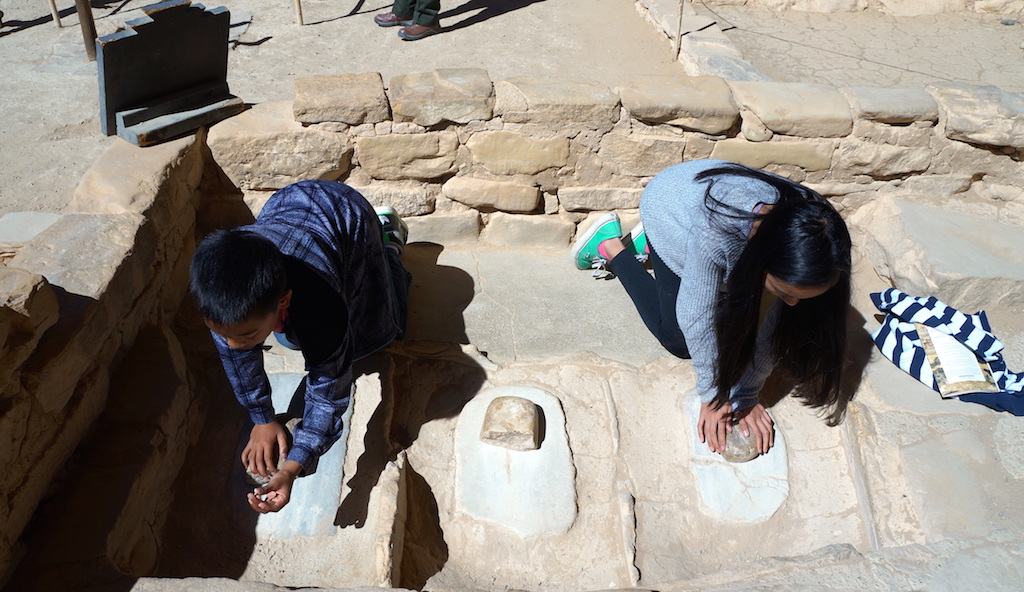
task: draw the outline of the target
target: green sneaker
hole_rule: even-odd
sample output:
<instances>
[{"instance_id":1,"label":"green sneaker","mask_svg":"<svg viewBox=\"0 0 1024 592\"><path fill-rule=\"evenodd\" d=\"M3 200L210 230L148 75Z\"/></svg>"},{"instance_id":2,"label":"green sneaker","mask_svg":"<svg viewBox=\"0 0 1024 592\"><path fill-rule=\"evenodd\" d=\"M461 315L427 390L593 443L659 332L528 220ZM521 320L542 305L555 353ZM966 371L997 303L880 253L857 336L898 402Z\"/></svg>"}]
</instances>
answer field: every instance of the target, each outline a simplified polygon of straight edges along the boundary
<instances>
[{"instance_id":1,"label":"green sneaker","mask_svg":"<svg viewBox=\"0 0 1024 592\"><path fill-rule=\"evenodd\" d=\"M577 238L572 250L572 259L578 269L595 269L602 272L607 262L607 258L599 253L599 246L603 241L613 238L620 238L622 234L621 224L617 214L613 212L609 212L596 220L582 235Z\"/></svg>"},{"instance_id":2,"label":"green sneaker","mask_svg":"<svg viewBox=\"0 0 1024 592\"><path fill-rule=\"evenodd\" d=\"M383 236L385 247L395 249L399 255L404 254L404 247L408 238L408 227L398 215L395 209L389 206L375 207L375 211L382 226Z\"/></svg>"},{"instance_id":3,"label":"green sneaker","mask_svg":"<svg viewBox=\"0 0 1024 592\"><path fill-rule=\"evenodd\" d=\"M631 230L628 237L625 241L626 247L640 263L645 263L649 257L650 251L645 231L641 222Z\"/></svg>"}]
</instances>

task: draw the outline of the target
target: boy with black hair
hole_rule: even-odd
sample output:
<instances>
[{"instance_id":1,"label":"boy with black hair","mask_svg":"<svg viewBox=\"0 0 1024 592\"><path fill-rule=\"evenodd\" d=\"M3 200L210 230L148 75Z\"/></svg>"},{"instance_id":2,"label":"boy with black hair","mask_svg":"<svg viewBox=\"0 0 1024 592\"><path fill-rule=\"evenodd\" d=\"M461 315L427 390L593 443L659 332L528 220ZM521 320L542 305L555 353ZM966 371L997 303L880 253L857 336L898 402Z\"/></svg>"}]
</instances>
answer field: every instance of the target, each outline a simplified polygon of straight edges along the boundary
<instances>
[{"instance_id":1,"label":"boy with black hair","mask_svg":"<svg viewBox=\"0 0 1024 592\"><path fill-rule=\"evenodd\" d=\"M248 496L249 506L261 513L278 511L288 503L295 478L309 470L340 436L353 382L352 363L404 336L410 276L400 261L407 235L406 227L391 207L374 209L355 189L337 182L305 181L281 189L268 200L254 224L236 229L215 231L200 243L190 265L190 290L210 330L236 397L255 423L240 460L250 472L271 479ZM285 429L275 418L269 381L263 366L263 342L272 332L282 344L302 351L308 373L305 380L304 412L289 449Z\"/></svg>"}]
</instances>

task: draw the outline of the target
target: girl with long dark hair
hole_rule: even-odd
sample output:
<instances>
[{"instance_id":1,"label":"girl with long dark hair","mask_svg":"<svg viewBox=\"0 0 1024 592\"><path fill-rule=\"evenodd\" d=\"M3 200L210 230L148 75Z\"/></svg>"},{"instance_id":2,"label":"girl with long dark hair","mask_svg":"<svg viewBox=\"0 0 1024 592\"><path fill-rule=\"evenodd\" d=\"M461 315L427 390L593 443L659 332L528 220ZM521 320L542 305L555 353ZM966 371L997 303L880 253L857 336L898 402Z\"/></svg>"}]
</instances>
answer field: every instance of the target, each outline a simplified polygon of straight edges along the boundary
<instances>
[{"instance_id":1,"label":"girl with long dark hair","mask_svg":"<svg viewBox=\"0 0 1024 592\"><path fill-rule=\"evenodd\" d=\"M757 397L772 368L782 366L799 384L796 393L807 405L823 409L830 426L843 420L850 397L839 389L846 343L846 315L850 300L851 242L846 225L834 208L812 189L773 174L721 160L700 160L675 165L656 175L644 190L640 205L641 224L625 237L615 212L602 216L577 240L572 253L578 269L592 268L618 276L646 325L672 355L693 361L701 404L697 435L714 452L722 452L734 419L745 434L755 434L759 453L767 452L774 442L773 421ZM641 263L650 260L653 278Z\"/></svg>"}]
</instances>

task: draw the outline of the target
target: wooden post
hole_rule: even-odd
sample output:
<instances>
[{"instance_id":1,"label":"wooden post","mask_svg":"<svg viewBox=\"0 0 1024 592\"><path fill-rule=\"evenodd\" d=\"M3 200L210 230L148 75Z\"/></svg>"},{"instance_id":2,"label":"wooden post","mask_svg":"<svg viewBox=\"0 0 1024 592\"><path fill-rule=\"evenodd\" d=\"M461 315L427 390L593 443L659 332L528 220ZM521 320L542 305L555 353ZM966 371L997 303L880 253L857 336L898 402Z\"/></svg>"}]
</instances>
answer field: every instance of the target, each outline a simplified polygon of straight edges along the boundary
<instances>
[{"instance_id":1,"label":"wooden post","mask_svg":"<svg viewBox=\"0 0 1024 592\"><path fill-rule=\"evenodd\" d=\"M49 5L52 17L58 28L62 28L59 11L56 6L55 0L49 0Z\"/></svg>"},{"instance_id":2,"label":"wooden post","mask_svg":"<svg viewBox=\"0 0 1024 592\"><path fill-rule=\"evenodd\" d=\"M301 4L301 0L294 0L294 3L296 12L297 24L301 26L304 25L302 10Z\"/></svg>"},{"instance_id":3,"label":"wooden post","mask_svg":"<svg viewBox=\"0 0 1024 592\"><path fill-rule=\"evenodd\" d=\"M87 55L90 61L96 61L96 50L95 41L97 36L92 12L89 0L75 0L76 8L79 18Z\"/></svg>"},{"instance_id":4,"label":"wooden post","mask_svg":"<svg viewBox=\"0 0 1024 592\"><path fill-rule=\"evenodd\" d=\"M679 14L675 47L675 59L679 60L678 59L681 49L682 26L683 18L683 14L684 4L685 0L680 0Z\"/></svg>"}]
</instances>

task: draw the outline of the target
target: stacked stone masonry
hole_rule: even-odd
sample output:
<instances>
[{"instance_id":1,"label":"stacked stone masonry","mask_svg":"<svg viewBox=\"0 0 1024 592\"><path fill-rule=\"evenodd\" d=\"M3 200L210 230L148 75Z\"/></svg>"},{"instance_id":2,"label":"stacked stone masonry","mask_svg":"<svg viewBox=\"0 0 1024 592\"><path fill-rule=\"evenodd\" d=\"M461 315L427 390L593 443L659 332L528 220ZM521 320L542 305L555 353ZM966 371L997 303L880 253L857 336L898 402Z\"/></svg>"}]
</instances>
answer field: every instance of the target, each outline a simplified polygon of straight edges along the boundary
<instances>
[{"instance_id":1,"label":"stacked stone masonry","mask_svg":"<svg viewBox=\"0 0 1024 592\"><path fill-rule=\"evenodd\" d=\"M123 421L149 427L152 438L140 444L136 464L146 468L115 488L126 499L122 515L108 517L118 534L105 541L113 565L127 573L144 573L152 565L164 507L129 499L129 491L154 492L174 479L203 414L195 407L195 377L170 326L185 299L188 262L200 229L216 226L232 206L205 185L212 176L225 176L255 212L275 189L309 178L340 180L360 189L375 205L392 204L408 221L414 239L444 244L564 249L593 212L613 210L634 214L644 186L661 168L699 158L720 158L772 171L815 188L849 215L883 197L978 213L1016 229L1023 227L1024 98L992 88L948 83L924 88L842 88L751 80L730 83L719 77L639 77L615 90L589 80L522 78L493 82L482 69L447 69L384 80L376 73L298 79L294 103L260 104L195 136L144 149L117 141L91 168L76 191L70 211L24 244L2 245L11 256L0 270L0 335L4 336L0 360L0 462L7 474L0 506L0 574L8 573L18 552L18 540L46 492L106 406L111 386L139 356L161 359L177 387L162 395L159 404ZM164 354L141 353L136 339L142 331L154 338Z\"/></svg>"}]
</instances>

